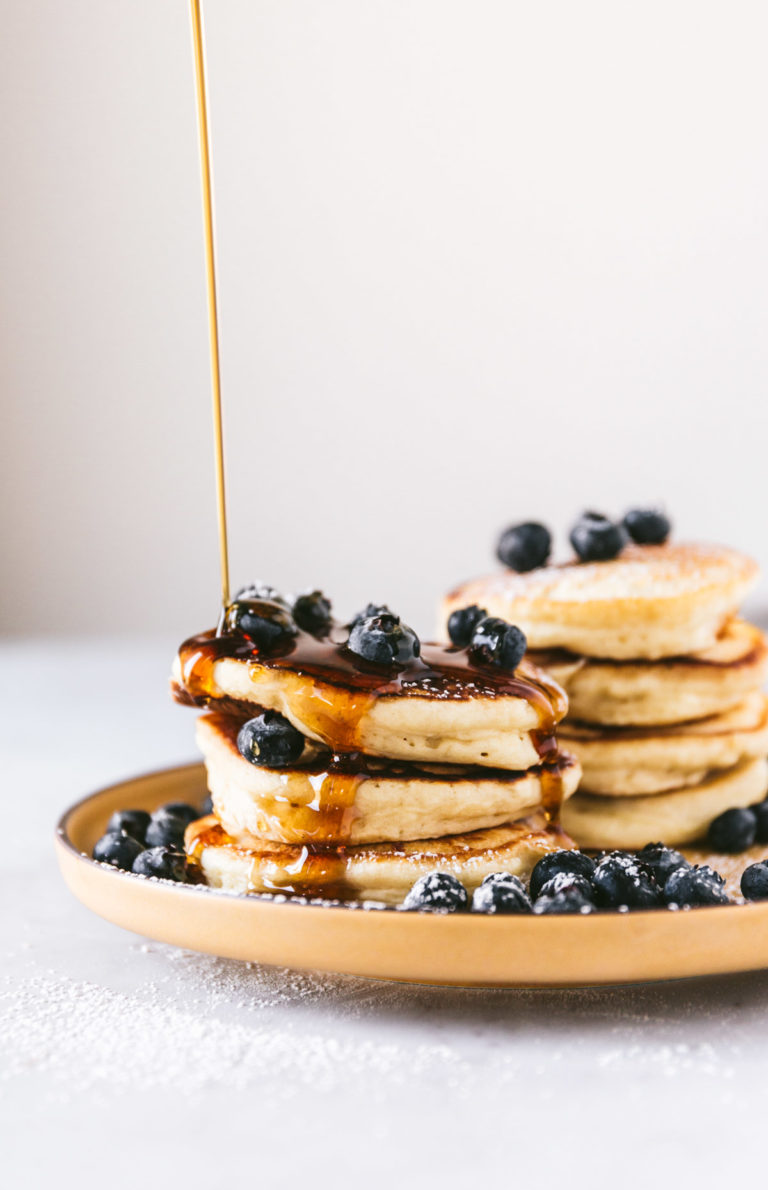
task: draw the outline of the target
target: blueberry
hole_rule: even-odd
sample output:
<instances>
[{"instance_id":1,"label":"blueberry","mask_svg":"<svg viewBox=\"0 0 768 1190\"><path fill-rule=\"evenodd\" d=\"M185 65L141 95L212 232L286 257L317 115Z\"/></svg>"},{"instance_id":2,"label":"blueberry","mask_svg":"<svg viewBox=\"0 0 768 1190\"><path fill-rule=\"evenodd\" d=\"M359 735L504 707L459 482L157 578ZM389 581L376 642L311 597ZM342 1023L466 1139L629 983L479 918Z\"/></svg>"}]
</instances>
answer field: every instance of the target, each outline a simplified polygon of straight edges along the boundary
<instances>
[{"instance_id":1,"label":"blueberry","mask_svg":"<svg viewBox=\"0 0 768 1190\"><path fill-rule=\"evenodd\" d=\"M125 832L109 832L101 837L95 845L92 854L95 860L108 864L125 871L130 871L136 858L143 850L142 844L136 839Z\"/></svg>"},{"instance_id":2,"label":"blueberry","mask_svg":"<svg viewBox=\"0 0 768 1190\"><path fill-rule=\"evenodd\" d=\"M200 812L201 816L207 816L213 813L213 799L209 794L204 800L201 806L201 810Z\"/></svg>"},{"instance_id":3,"label":"blueberry","mask_svg":"<svg viewBox=\"0 0 768 1190\"><path fill-rule=\"evenodd\" d=\"M150 821L150 814L143 810L128 809L114 812L109 820L106 833L125 832L143 844L146 831Z\"/></svg>"},{"instance_id":4,"label":"blueberry","mask_svg":"<svg viewBox=\"0 0 768 1190\"><path fill-rule=\"evenodd\" d=\"M164 804L160 809L162 814L182 819L186 825L200 818L201 814L199 810L194 806L188 803L178 802Z\"/></svg>"},{"instance_id":5,"label":"blueberry","mask_svg":"<svg viewBox=\"0 0 768 1190\"><path fill-rule=\"evenodd\" d=\"M729 903L729 898L725 890L723 877L706 865L689 868L679 868L672 872L664 887L663 896L666 903L687 906L725 904Z\"/></svg>"},{"instance_id":6,"label":"blueberry","mask_svg":"<svg viewBox=\"0 0 768 1190\"><path fill-rule=\"evenodd\" d=\"M615 852L602 858L597 865L592 879L597 903L602 907L613 908L624 906L631 908L648 908L656 906L661 903L661 893L654 879L632 855L619 852Z\"/></svg>"},{"instance_id":7,"label":"blueberry","mask_svg":"<svg viewBox=\"0 0 768 1190\"><path fill-rule=\"evenodd\" d=\"M327 634L332 624L331 610L331 603L319 590L297 596L293 606L293 618L298 627L315 636L321 636Z\"/></svg>"},{"instance_id":8,"label":"blueberry","mask_svg":"<svg viewBox=\"0 0 768 1190\"><path fill-rule=\"evenodd\" d=\"M753 864L746 868L741 878L741 892L747 900L768 900L768 863L763 861Z\"/></svg>"},{"instance_id":9,"label":"blueberry","mask_svg":"<svg viewBox=\"0 0 768 1190\"><path fill-rule=\"evenodd\" d=\"M572 889L579 893L583 900L594 903L594 891L590 881L583 876L566 872L558 872L547 880L541 888L537 900L542 897L555 897L560 893Z\"/></svg>"},{"instance_id":10,"label":"blueberry","mask_svg":"<svg viewBox=\"0 0 768 1190\"><path fill-rule=\"evenodd\" d=\"M577 887L568 887L553 895L540 896L534 904L533 911L535 915L548 914L576 914L585 915L594 912L594 905L591 900L585 898L582 892Z\"/></svg>"},{"instance_id":11,"label":"blueberry","mask_svg":"<svg viewBox=\"0 0 768 1190\"><path fill-rule=\"evenodd\" d=\"M382 613L356 621L352 626L347 644L348 649L353 653L372 663L389 667L406 665L420 653L420 641L411 628L401 622L400 618L390 613Z\"/></svg>"},{"instance_id":12,"label":"blueberry","mask_svg":"<svg viewBox=\"0 0 768 1190\"><path fill-rule=\"evenodd\" d=\"M762 844L768 843L768 801L763 801L750 807L755 816L756 822L756 830L755 841Z\"/></svg>"},{"instance_id":13,"label":"blueberry","mask_svg":"<svg viewBox=\"0 0 768 1190\"><path fill-rule=\"evenodd\" d=\"M667 516L658 510L648 509L634 509L628 511L622 521L624 527L633 541L639 544L663 544L669 537L671 530L671 524Z\"/></svg>"},{"instance_id":14,"label":"blueberry","mask_svg":"<svg viewBox=\"0 0 768 1190\"><path fill-rule=\"evenodd\" d=\"M723 812L710 823L706 841L714 851L728 853L737 853L747 850L754 842L756 837L757 819L754 811L749 808L733 808Z\"/></svg>"},{"instance_id":15,"label":"blueberry","mask_svg":"<svg viewBox=\"0 0 768 1190\"><path fill-rule=\"evenodd\" d=\"M403 909L411 911L416 910L443 913L463 911L468 908L469 900L467 891L458 879L450 874L439 872L432 872L418 879L408 893L403 903Z\"/></svg>"},{"instance_id":16,"label":"blueberry","mask_svg":"<svg viewBox=\"0 0 768 1190\"><path fill-rule=\"evenodd\" d=\"M223 615L218 635L235 634L245 636L257 649L268 651L291 640L296 635L296 628L288 611L278 603L264 600L247 600L243 599L232 603L227 607Z\"/></svg>"},{"instance_id":17,"label":"blueberry","mask_svg":"<svg viewBox=\"0 0 768 1190\"><path fill-rule=\"evenodd\" d=\"M305 738L284 716L272 710L268 710L244 724L238 733L237 746L241 755L252 764L274 767L282 767L296 763L301 757L305 744Z\"/></svg>"},{"instance_id":18,"label":"blueberry","mask_svg":"<svg viewBox=\"0 0 768 1190\"><path fill-rule=\"evenodd\" d=\"M637 853L636 857L643 868L651 873L659 887L663 888L671 873L678 868L691 868L690 863L676 850L666 847L660 843L649 843Z\"/></svg>"},{"instance_id":19,"label":"blueberry","mask_svg":"<svg viewBox=\"0 0 768 1190\"><path fill-rule=\"evenodd\" d=\"M570 541L581 562L596 562L610 560L618 556L626 544L627 536L625 529L602 515L594 512L585 512L576 523L570 533Z\"/></svg>"},{"instance_id":20,"label":"blueberry","mask_svg":"<svg viewBox=\"0 0 768 1190\"><path fill-rule=\"evenodd\" d=\"M486 617L477 623L473 633L470 645L470 654L473 660L511 671L517 668L527 648L527 641L523 632L516 626L496 617Z\"/></svg>"},{"instance_id":21,"label":"blueberry","mask_svg":"<svg viewBox=\"0 0 768 1190\"><path fill-rule=\"evenodd\" d=\"M478 623L488 615L487 611L476 605L472 605L452 612L447 622L447 629L450 640L456 647L463 648L468 646Z\"/></svg>"},{"instance_id":22,"label":"blueberry","mask_svg":"<svg viewBox=\"0 0 768 1190\"><path fill-rule=\"evenodd\" d=\"M546 855L536 863L532 871L529 884L530 894L533 898L538 897L544 885L555 876L561 873L567 873L584 877L587 881L591 881L595 866L593 860L582 852L573 850L559 850Z\"/></svg>"},{"instance_id":23,"label":"blueberry","mask_svg":"<svg viewBox=\"0 0 768 1190\"><path fill-rule=\"evenodd\" d=\"M267 601L271 603L277 603L285 609L290 611L290 605L287 599L276 589L268 584L258 582L243 587L234 594L233 601L243 601Z\"/></svg>"},{"instance_id":24,"label":"blueberry","mask_svg":"<svg viewBox=\"0 0 768 1190\"><path fill-rule=\"evenodd\" d=\"M518 572L527 572L544 565L550 554L552 543L551 533L544 525L534 522L525 522L508 528L501 534L497 547L497 556L502 564Z\"/></svg>"},{"instance_id":25,"label":"blueberry","mask_svg":"<svg viewBox=\"0 0 768 1190\"><path fill-rule=\"evenodd\" d=\"M183 849L184 835L188 823L185 819L167 813L163 808L154 813L145 836L146 847L167 846L173 847L179 850Z\"/></svg>"},{"instance_id":26,"label":"blueberry","mask_svg":"<svg viewBox=\"0 0 768 1190\"><path fill-rule=\"evenodd\" d=\"M355 614L349 624L350 629L355 625L365 620L376 616L387 615L391 615L392 613L387 605L376 605L372 603L368 603L365 608Z\"/></svg>"},{"instance_id":27,"label":"blueberry","mask_svg":"<svg viewBox=\"0 0 768 1190\"><path fill-rule=\"evenodd\" d=\"M135 874L166 879L179 882L185 882L187 873L187 862L184 854L167 846L155 846L141 852L133 862L132 870Z\"/></svg>"},{"instance_id":28,"label":"blueberry","mask_svg":"<svg viewBox=\"0 0 768 1190\"><path fill-rule=\"evenodd\" d=\"M472 912L487 914L511 914L530 913L532 908L530 900L520 879L509 873L501 872L486 876L472 896Z\"/></svg>"}]
</instances>

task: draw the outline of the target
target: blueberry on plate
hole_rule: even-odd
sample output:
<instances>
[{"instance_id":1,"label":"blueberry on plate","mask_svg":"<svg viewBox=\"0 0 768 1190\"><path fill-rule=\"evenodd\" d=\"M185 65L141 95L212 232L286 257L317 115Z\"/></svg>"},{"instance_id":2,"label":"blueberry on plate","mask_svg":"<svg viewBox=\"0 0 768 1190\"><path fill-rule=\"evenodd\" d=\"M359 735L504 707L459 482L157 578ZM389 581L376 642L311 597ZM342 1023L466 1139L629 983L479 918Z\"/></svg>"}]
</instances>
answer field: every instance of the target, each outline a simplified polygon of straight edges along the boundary
<instances>
[{"instance_id":1,"label":"blueberry on plate","mask_svg":"<svg viewBox=\"0 0 768 1190\"><path fill-rule=\"evenodd\" d=\"M297 596L293 606L293 619L300 629L318 637L327 634L332 624L331 603L319 590Z\"/></svg>"},{"instance_id":2,"label":"blueberry on plate","mask_svg":"<svg viewBox=\"0 0 768 1190\"><path fill-rule=\"evenodd\" d=\"M723 812L712 821L708 829L707 842L714 851L725 853L739 853L749 848L755 842L757 827L756 813L751 808L733 808Z\"/></svg>"},{"instance_id":3,"label":"blueberry on plate","mask_svg":"<svg viewBox=\"0 0 768 1190\"><path fill-rule=\"evenodd\" d=\"M725 890L723 877L708 866L702 865L691 868L677 868L669 877L664 887L663 894L665 903L683 906L695 906L729 904L729 898Z\"/></svg>"},{"instance_id":4,"label":"blueberry on plate","mask_svg":"<svg viewBox=\"0 0 768 1190\"><path fill-rule=\"evenodd\" d=\"M354 654L371 663L388 667L405 666L420 654L420 642L415 632L401 621L399 617L389 613L382 613L359 620L353 623L346 647Z\"/></svg>"},{"instance_id":5,"label":"blueberry on plate","mask_svg":"<svg viewBox=\"0 0 768 1190\"><path fill-rule=\"evenodd\" d=\"M641 544L663 544L669 537L671 530L671 524L667 516L659 510L651 509L631 509L625 515L622 523L627 532L634 542Z\"/></svg>"},{"instance_id":6,"label":"blueberry on plate","mask_svg":"<svg viewBox=\"0 0 768 1190\"><path fill-rule=\"evenodd\" d=\"M594 912L594 905L592 901L585 898L582 892L576 887L569 887L553 895L540 896L533 905L533 913L537 915L548 914L571 914L586 915Z\"/></svg>"},{"instance_id":7,"label":"blueberry on plate","mask_svg":"<svg viewBox=\"0 0 768 1190\"><path fill-rule=\"evenodd\" d=\"M304 750L305 738L285 717L275 711L267 710L247 722L240 728L237 738L237 746L241 756L252 764L278 768L287 766L298 762Z\"/></svg>"},{"instance_id":8,"label":"blueberry on plate","mask_svg":"<svg viewBox=\"0 0 768 1190\"><path fill-rule=\"evenodd\" d=\"M350 629L356 624L362 621L376 616L387 615L392 615L390 608L386 605L377 605L372 603L368 603L365 608L356 613L352 618L348 625Z\"/></svg>"},{"instance_id":9,"label":"blueberry on plate","mask_svg":"<svg viewBox=\"0 0 768 1190\"><path fill-rule=\"evenodd\" d=\"M439 872L432 872L418 879L408 893L403 903L403 909L410 911L425 911L437 913L449 913L463 911L468 908L469 900L466 889L458 879L450 874Z\"/></svg>"},{"instance_id":10,"label":"blueberry on plate","mask_svg":"<svg viewBox=\"0 0 768 1190\"><path fill-rule=\"evenodd\" d=\"M560 873L564 873L581 876L590 882L594 871L595 865L592 859L582 852L574 850L558 850L545 855L535 865L530 876L529 887L531 898L537 898L547 882Z\"/></svg>"},{"instance_id":11,"label":"blueberry on plate","mask_svg":"<svg viewBox=\"0 0 768 1190\"><path fill-rule=\"evenodd\" d=\"M542 897L556 897L559 893L569 890L576 890L584 900L594 904L595 896L590 880L583 876L575 873L563 872L558 872L547 880L540 889L537 900Z\"/></svg>"},{"instance_id":12,"label":"blueberry on plate","mask_svg":"<svg viewBox=\"0 0 768 1190\"><path fill-rule=\"evenodd\" d=\"M107 833L98 840L93 849L92 855L94 860L105 863L125 871L130 871L136 858L143 850L143 845L136 839L123 831Z\"/></svg>"},{"instance_id":13,"label":"blueberry on plate","mask_svg":"<svg viewBox=\"0 0 768 1190\"><path fill-rule=\"evenodd\" d=\"M114 811L109 820L106 833L125 832L143 844L146 831L150 821L150 815L147 811L134 809Z\"/></svg>"},{"instance_id":14,"label":"blueberry on plate","mask_svg":"<svg viewBox=\"0 0 768 1190\"><path fill-rule=\"evenodd\" d=\"M762 844L768 843L768 801L759 802L749 807L755 815L756 825L756 830L755 841Z\"/></svg>"},{"instance_id":15,"label":"blueberry on plate","mask_svg":"<svg viewBox=\"0 0 768 1190\"><path fill-rule=\"evenodd\" d=\"M570 532L570 541L580 561L585 562L598 562L612 560L620 554L627 541L627 535L625 529L602 515L594 512L585 512L576 523Z\"/></svg>"},{"instance_id":16,"label":"blueberry on plate","mask_svg":"<svg viewBox=\"0 0 768 1190\"><path fill-rule=\"evenodd\" d=\"M661 890L672 872L679 868L691 868L690 864L679 851L665 846L661 843L649 843L636 853L636 857L641 866L650 872Z\"/></svg>"},{"instance_id":17,"label":"blueberry on plate","mask_svg":"<svg viewBox=\"0 0 768 1190\"><path fill-rule=\"evenodd\" d=\"M516 626L496 617L486 617L477 623L470 642L470 655L473 661L492 665L505 670L514 671L524 656L527 646L527 641L523 632Z\"/></svg>"},{"instance_id":18,"label":"blueberry on plate","mask_svg":"<svg viewBox=\"0 0 768 1190\"><path fill-rule=\"evenodd\" d=\"M768 900L768 863L762 861L747 867L741 876L741 892L747 900Z\"/></svg>"},{"instance_id":19,"label":"blueberry on plate","mask_svg":"<svg viewBox=\"0 0 768 1190\"><path fill-rule=\"evenodd\" d=\"M155 846L141 852L134 860L132 870L135 874L181 882L185 882L187 875L187 862L184 854L167 846Z\"/></svg>"},{"instance_id":20,"label":"blueberry on plate","mask_svg":"<svg viewBox=\"0 0 768 1190\"><path fill-rule=\"evenodd\" d=\"M542 524L534 522L525 522L508 527L500 536L497 547L497 557L503 565L517 572L527 572L546 564L551 551L552 539L550 531Z\"/></svg>"},{"instance_id":21,"label":"blueberry on plate","mask_svg":"<svg viewBox=\"0 0 768 1190\"><path fill-rule=\"evenodd\" d=\"M513 874L502 872L488 875L475 890L472 900L472 911L476 913L489 914L521 914L530 913L532 909L531 902L521 881Z\"/></svg>"},{"instance_id":22,"label":"blueberry on plate","mask_svg":"<svg viewBox=\"0 0 768 1190\"><path fill-rule=\"evenodd\" d=\"M241 599L231 603L224 611L218 635L234 634L246 637L255 648L267 652L290 641L296 634L296 627L289 612L279 603L265 600Z\"/></svg>"},{"instance_id":23,"label":"blueberry on plate","mask_svg":"<svg viewBox=\"0 0 768 1190\"><path fill-rule=\"evenodd\" d=\"M452 643L459 648L464 648L468 646L478 623L489 615L487 611L475 605L471 605L453 612L449 617L447 623L447 632Z\"/></svg>"},{"instance_id":24,"label":"blueberry on plate","mask_svg":"<svg viewBox=\"0 0 768 1190\"><path fill-rule=\"evenodd\" d=\"M638 861L634 856L627 853L615 852L602 858L596 866L592 879L597 905L606 908L616 908L624 906L631 909L651 908L661 904L661 893L653 877Z\"/></svg>"},{"instance_id":25,"label":"blueberry on plate","mask_svg":"<svg viewBox=\"0 0 768 1190\"><path fill-rule=\"evenodd\" d=\"M145 836L145 843L147 847L168 846L179 850L183 849L185 829L189 824L187 819L168 813L163 807L153 814Z\"/></svg>"},{"instance_id":26,"label":"blueberry on plate","mask_svg":"<svg viewBox=\"0 0 768 1190\"><path fill-rule=\"evenodd\" d=\"M200 810L188 803L180 802L171 802L163 805L160 809L164 814L183 819L186 826L192 822L197 820L201 815Z\"/></svg>"}]
</instances>

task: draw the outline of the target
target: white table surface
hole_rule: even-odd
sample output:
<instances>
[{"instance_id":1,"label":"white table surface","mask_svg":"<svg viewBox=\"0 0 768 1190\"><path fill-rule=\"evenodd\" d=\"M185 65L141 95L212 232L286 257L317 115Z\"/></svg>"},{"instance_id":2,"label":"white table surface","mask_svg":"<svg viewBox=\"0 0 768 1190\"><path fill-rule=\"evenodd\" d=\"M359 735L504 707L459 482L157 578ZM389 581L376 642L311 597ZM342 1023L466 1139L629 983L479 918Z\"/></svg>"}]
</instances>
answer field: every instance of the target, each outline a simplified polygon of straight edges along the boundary
<instances>
[{"instance_id":1,"label":"white table surface","mask_svg":"<svg viewBox=\"0 0 768 1190\"><path fill-rule=\"evenodd\" d=\"M708 1186L764 1169L768 1024L768 973L654 986L550 993L419 988L247 966L146 942L95 917L76 902L59 878L52 851L53 822L68 803L104 783L194 757L193 714L169 702L165 679L174 641L6 642L0 646L5 822L0 1009L0 1167L7 1187L224 1186L234 1176L245 1186L421 1186L502 1184L665 1186L675 1177L698 1177Z\"/></svg>"}]
</instances>

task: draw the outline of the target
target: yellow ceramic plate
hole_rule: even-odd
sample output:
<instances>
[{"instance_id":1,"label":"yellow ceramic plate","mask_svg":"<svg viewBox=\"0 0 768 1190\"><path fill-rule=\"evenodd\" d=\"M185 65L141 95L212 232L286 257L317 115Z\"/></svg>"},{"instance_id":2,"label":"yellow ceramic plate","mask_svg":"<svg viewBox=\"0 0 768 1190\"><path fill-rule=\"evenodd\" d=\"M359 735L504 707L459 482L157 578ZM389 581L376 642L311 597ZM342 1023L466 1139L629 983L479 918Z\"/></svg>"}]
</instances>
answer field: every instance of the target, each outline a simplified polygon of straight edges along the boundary
<instances>
[{"instance_id":1,"label":"yellow ceramic plate","mask_svg":"<svg viewBox=\"0 0 768 1190\"><path fill-rule=\"evenodd\" d=\"M151 810L170 800L201 800L205 795L204 767L197 764L152 773L101 790L68 809L57 827L56 849L63 876L75 896L94 912L124 928L173 945L237 959L378 978L438 984L493 986L568 986L658 980L768 968L768 903L699 909L686 912L665 911L541 917L441 916L278 902L259 896L240 896L133 876L94 862L89 856L112 811L127 807Z\"/></svg>"}]
</instances>

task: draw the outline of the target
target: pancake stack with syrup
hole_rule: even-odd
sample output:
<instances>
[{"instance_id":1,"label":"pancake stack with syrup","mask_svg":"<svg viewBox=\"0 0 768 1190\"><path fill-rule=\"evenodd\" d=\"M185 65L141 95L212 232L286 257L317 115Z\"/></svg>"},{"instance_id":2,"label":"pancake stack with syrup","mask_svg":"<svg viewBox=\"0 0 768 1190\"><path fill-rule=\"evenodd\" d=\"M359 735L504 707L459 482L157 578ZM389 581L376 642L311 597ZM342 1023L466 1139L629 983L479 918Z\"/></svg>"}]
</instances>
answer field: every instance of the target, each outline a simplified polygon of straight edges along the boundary
<instances>
[{"instance_id":1,"label":"pancake stack with syrup","mask_svg":"<svg viewBox=\"0 0 768 1190\"><path fill-rule=\"evenodd\" d=\"M576 753L584 769L580 789L563 810L562 823L581 848L634 850L657 838L672 847L702 841L712 821L728 809L760 803L768 791L768 701L762 690L768 670L768 647L761 631L737 617L740 604L757 579L756 563L734 550L710 545L625 543L617 536L615 556L609 560L539 565L520 574L510 570L465 584L447 597L442 611L446 619L455 609L477 604L492 614L511 618L525 630L531 649L527 658L546 668L567 691L571 710L559 734L564 745ZM578 549L580 540L575 529L570 539Z\"/></svg>"},{"instance_id":2,"label":"pancake stack with syrup","mask_svg":"<svg viewBox=\"0 0 768 1190\"><path fill-rule=\"evenodd\" d=\"M245 588L225 611L218 628L184 642L174 663L172 689L178 702L206 709L198 721L197 738L205 759L213 813L188 827L185 846L210 885L238 893L261 892L397 904L420 876L439 870L457 876L471 892L489 873L506 872L525 878L542 855L572 845L557 824L560 803L577 789L579 763L559 750L554 730L568 708L562 688L522 657L526 643L518 630L494 620L483 647L425 644L387 608L370 606L346 626L332 621L329 602L316 592L289 602L269 588Z\"/></svg>"}]
</instances>

